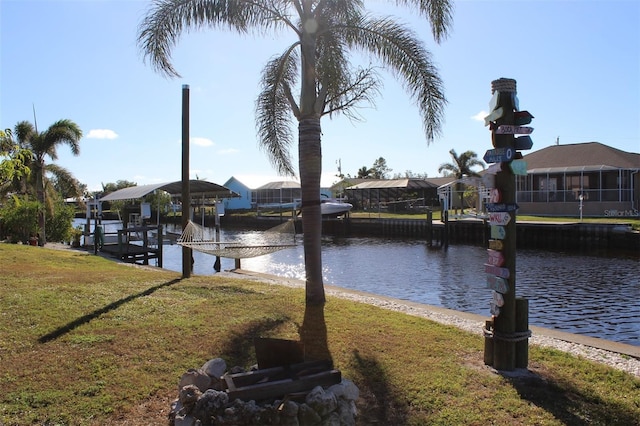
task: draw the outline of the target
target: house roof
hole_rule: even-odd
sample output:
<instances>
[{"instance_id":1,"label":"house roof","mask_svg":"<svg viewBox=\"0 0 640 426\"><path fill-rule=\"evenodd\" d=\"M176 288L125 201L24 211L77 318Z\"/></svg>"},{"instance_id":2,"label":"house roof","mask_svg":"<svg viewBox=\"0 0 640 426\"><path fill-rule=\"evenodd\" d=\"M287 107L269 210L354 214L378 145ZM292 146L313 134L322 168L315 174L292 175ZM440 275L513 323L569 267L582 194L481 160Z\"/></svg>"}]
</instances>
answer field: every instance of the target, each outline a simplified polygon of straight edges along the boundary
<instances>
[{"instance_id":1,"label":"house roof","mask_svg":"<svg viewBox=\"0 0 640 426\"><path fill-rule=\"evenodd\" d=\"M156 190L163 190L173 196L181 196L182 190L182 181L176 181L174 182L153 184L129 187L118 190L104 196L100 201L111 201L136 199L141 198ZM217 184L202 180L190 180L190 192L191 196L198 196L228 198L239 197L239 195L228 188Z\"/></svg>"},{"instance_id":2,"label":"house roof","mask_svg":"<svg viewBox=\"0 0 640 426\"><path fill-rule=\"evenodd\" d=\"M355 185L349 186L346 190L377 189L415 189L434 188L438 186L423 179L365 179L365 180Z\"/></svg>"},{"instance_id":3,"label":"house roof","mask_svg":"<svg viewBox=\"0 0 640 426\"><path fill-rule=\"evenodd\" d=\"M301 188L300 183L295 181L279 181L275 182L270 182L257 188L256 190L268 190L289 189L297 189Z\"/></svg>"},{"instance_id":4,"label":"house roof","mask_svg":"<svg viewBox=\"0 0 640 426\"><path fill-rule=\"evenodd\" d=\"M640 169L640 154L627 152L596 142L589 142L563 145L553 145L528 154L522 158L527 162L528 173L564 172L591 171L617 169Z\"/></svg>"}]
</instances>

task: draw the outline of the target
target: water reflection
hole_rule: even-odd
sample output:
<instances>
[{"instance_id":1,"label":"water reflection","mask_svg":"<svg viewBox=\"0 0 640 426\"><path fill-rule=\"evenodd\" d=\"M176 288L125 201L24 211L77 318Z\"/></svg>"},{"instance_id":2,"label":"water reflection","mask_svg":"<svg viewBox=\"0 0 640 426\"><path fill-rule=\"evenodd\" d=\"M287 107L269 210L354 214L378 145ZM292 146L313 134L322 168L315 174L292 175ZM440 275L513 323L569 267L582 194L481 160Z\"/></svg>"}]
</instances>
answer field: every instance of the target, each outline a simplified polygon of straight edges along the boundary
<instances>
[{"instance_id":1,"label":"water reflection","mask_svg":"<svg viewBox=\"0 0 640 426\"><path fill-rule=\"evenodd\" d=\"M483 247L458 245L450 246L448 250L429 249L423 241L368 238L323 238L323 274L325 283L352 289L489 316L489 305L493 294L486 288L484 266L487 255ZM518 297L529 298L530 324L617 341L640 346L640 262L637 257L610 258L531 250L519 250L516 267ZM299 246L260 257L242 260L242 269L304 280L303 248L299 238ZM248 244L261 244L270 242L269 236L259 232L223 232L220 237L223 241L240 240ZM202 275L213 274L213 256L194 251L194 273ZM165 246L164 267L176 271L182 271L180 246ZM233 269L233 259L222 259L221 269Z\"/></svg>"}]
</instances>

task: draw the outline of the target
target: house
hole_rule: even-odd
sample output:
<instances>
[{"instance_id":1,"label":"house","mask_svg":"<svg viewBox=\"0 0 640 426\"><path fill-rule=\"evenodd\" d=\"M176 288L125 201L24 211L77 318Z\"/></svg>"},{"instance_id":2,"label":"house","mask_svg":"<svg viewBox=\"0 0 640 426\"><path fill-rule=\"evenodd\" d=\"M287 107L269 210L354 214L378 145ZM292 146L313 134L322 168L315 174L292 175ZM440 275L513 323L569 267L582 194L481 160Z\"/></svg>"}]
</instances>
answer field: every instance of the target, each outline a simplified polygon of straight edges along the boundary
<instances>
[{"instance_id":1,"label":"house","mask_svg":"<svg viewBox=\"0 0 640 426\"><path fill-rule=\"evenodd\" d=\"M516 183L518 214L560 216L625 217L640 217L640 154L627 152L596 142L553 145L528 154L523 157L527 164L527 176L517 176Z\"/></svg>"},{"instance_id":2,"label":"house","mask_svg":"<svg viewBox=\"0 0 640 426\"><path fill-rule=\"evenodd\" d=\"M239 195L239 197L226 199L224 201L224 205L226 210L247 210L251 209L252 205L251 193L251 189L242 182L233 176L227 180L224 185L225 187L230 189Z\"/></svg>"}]
</instances>

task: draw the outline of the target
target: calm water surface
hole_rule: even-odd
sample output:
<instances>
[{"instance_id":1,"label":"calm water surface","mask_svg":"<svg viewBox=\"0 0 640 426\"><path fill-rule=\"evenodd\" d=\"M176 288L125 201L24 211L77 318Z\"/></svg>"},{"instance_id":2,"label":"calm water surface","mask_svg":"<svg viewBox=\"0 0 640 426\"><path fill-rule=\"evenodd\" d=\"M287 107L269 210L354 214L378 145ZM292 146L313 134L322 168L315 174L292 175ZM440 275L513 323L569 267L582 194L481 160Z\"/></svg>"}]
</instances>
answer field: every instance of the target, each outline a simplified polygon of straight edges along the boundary
<instances>
[{"instance_id":1,"label":"calm water surface","mask_svg":"<svg viewBox=\"0 0 640 426\"><path fill-rule=\"evenodd\" d=\"M640 256L604 257L535 250L518 250L516 263L517 296L529 299L529 324L640 346ZM324 283L342 287L467 312L490 316L489 307L493 292L486 288L484 267L487 257L486 249L476 246L454 245L445 250L428 248L424 241L371 238L342 238L324 237L323 242ZM298 246L268 255L242 260L243 269L304 280L303 250L300 235ZM222 230L221 241L240 240L248 244L263 244L269 242L272 235L259 232L226 232ZM164 246L163 267L182 272L181 246ZM215 257L194 251L194 274L214 275L213 264ZM233 259L222 259L222 269L233 269Z\"/></svg>"}]
</instances>

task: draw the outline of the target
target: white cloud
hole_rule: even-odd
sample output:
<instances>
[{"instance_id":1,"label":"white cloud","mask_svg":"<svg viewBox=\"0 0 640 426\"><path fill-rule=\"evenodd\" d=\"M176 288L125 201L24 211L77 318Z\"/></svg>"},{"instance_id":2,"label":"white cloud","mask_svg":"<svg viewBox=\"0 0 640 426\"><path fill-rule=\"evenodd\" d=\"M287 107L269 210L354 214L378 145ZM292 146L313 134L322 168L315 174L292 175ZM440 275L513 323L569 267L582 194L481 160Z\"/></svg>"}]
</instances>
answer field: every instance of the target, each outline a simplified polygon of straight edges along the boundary
<instances>
[{"instance_id":1,"label":"white cloud","mask_svg":"<svg viewBox=\"0 0 640 426\"><path fill-rule=\"evenodd\" d=\"M485 111L481 111L476 114L477 115L471 116L471 120L472 119L476 121L480 121L483 122L485 117L488 115L489 115L489 113Z\"/></svg>"},{"instance_id":2,"label":"white cloud","mask_svg":"<svg viewBox=\"0 0 640 426\"><path fill-rule=\"evenodd\" d=\"M118 137L117 133L112 130L106 129L91 129L86 136L87 138L100 139L115 139Z\"/></svg>"},{"instance_id":3,"label":"white cloud","mask_svg":"<svg viewBox=\"0 0 640 426\"><path fill-rule=\"evenodd\" d=\"M205 147L213 146L214 142L211 140L207 138L199 137L194 137L190 138L191 143L198 146Z\"/></svg>"}]
</instances>

